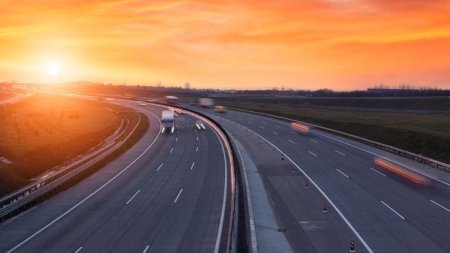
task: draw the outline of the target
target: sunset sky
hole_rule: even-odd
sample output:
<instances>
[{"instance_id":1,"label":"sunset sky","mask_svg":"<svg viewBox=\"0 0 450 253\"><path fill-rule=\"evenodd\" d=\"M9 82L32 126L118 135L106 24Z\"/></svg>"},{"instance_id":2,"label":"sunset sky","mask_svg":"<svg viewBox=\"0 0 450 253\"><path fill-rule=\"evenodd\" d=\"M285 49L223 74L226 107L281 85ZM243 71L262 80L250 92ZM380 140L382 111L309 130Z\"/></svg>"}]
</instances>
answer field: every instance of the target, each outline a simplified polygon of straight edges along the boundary
<instances>
[{"instance_id":1,"label":"sunset sky","mask_svg":"<svg viewBox=\"0 0 450 253\"><path fill-rule=\"evenodd\" d=\"M44 1L0 0L0 81L37 82L52 82L86 80L104 82L153 85L160 80L163 84L180 85L190 81L192 88L207 88L265 89L275 87L302 89L329 88L339 90L363 89L382 83L393 86L404 85L450 88L450 0L360 0L220 1L216 0L184 1L136 1L128 0L106 1L95 0L85 1ZM56 62L59 68L56 74L49 70Z\"/></svg>"}]
</instances>

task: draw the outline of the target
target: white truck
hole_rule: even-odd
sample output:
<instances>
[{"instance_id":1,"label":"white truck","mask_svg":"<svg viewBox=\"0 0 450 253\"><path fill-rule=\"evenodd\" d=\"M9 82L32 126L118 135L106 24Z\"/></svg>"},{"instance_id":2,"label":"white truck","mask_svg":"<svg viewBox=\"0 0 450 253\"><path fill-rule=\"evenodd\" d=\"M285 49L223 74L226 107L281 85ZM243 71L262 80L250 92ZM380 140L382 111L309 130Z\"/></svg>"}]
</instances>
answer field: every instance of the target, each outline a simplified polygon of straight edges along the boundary
<instances>
[{"instance_id":1,"label":"white truck","mask_svg":"<svg viewBox=\"0 0 450 253\"><path fill-rule=\"evenodd\" d=\"M174 116L175 114L173 110L164 110L163 112L162 110L161 121L161 133L164 134L169 134L174 133L175 129Z\"/></svg>"},{"instance_id":2,"label":"white truck","mask_svg":"<svg viewBox=\"0 0 450 253\"><path fill-rule=\"evenodd\" d=\"M215 103L214 104L214 100L210 98L200 98L198 101L200 106L206 108L213 108Z\"/></svg>"}]
</instances>

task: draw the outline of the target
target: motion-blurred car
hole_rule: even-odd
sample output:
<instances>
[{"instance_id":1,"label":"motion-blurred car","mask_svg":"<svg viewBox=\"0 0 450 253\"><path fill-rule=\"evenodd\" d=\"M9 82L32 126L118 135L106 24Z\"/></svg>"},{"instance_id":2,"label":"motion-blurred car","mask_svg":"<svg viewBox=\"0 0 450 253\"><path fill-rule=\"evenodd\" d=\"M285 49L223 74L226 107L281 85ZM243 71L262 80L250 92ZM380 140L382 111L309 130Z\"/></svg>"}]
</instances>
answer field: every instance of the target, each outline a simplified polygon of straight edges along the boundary
<instances>
[{"instance_id":1,"label":"motion-blurred car","mask_svg":"<svg viewBox=\"0 0 450 253\"><path fill-rule=\"evenodd\" d=\"M225 107L223 106L215 106L214 110L216 111L214 112L221 113L225 113Z\"/></svg>"}]
</instances>

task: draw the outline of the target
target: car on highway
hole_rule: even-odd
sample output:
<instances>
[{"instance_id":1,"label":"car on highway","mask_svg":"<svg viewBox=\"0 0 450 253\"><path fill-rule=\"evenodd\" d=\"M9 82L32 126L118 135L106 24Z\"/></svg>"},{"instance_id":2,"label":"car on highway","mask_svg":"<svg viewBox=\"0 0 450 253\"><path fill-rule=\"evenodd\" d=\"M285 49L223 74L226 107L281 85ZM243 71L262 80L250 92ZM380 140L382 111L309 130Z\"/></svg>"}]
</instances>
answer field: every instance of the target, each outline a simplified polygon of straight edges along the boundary
<instances>
[{"instance_id":1,"label":"car on highway","mask_svg":"<svg viewBox=\"0 0 450 253\"><path fill-rule=\"evenodd\" d=\"M214 110L216 111L214 112L221 113L225 113L225 107L223 106L215 106Z\"/></svg>"}]
</instances>

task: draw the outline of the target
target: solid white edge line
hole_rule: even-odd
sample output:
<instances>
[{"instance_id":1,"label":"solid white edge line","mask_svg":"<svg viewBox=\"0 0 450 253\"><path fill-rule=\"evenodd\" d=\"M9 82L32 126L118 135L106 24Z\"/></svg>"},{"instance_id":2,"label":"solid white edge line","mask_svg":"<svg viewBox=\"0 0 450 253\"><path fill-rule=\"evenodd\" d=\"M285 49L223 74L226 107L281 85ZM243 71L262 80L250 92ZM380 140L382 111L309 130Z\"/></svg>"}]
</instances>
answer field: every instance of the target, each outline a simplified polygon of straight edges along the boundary
<instances>
[{"instance_id":1,"label":"solid white edge line","mask_svg":"<svg viewBox=\"0 0 450 253\"><path fill-rule=\"evenodd\" d=\"M240 160L243 167L243 173L245 184L246 191L248 195L247 200L249 221L250 231L251 241L251 245L252 253L256 253L257 251L257 242L255 225L253 213L252 201L251 199L249 185L247 177L247 171L245 167L244 161L242 159L242 155L240 150L237 146L237 152L238 150Z\"/></svg>"},{"instance_id":2,"label":"solid white edge line","mask_svg":"<svg viewBox=\"0 0 450 253\"><path fill-rule=\"evenodd\" d=\"M308 151L310 154L316 157L318 157L316 154L310 151Z\"/></svg>"},{"instance_id":3,"label":"solid white edge line","mask_svg":"<svg viewBox=\"0 0 450 253\"><path fill-rule=\"evenodd\" d=\"M135 194L126 202L126 206L127 205L139 194L141 190L137 190Z\"/></svg>"},{"instance_id":4,"label":"solid white edge line","mask_svg":"<svg viewBox=\"0 0 450 253\"><path fill-rule=\"evenodd\" d=\"M385 177L388 176L386 174L382 173L379 171L371 167L368 169L370 169L375 172Z\"/></svg>"},{"instance_id":5,"label":"solid white edge line","mask_svg":"<svg viewBox=\"0 0 450 253\"><path fill-rule=\"evenodd\" d=\"M127 170L143 156L153 145L159 137L160 135L159 131L158 130L158 134L151 144L134 160L117 174L98 188L83 199L75 205L53 220L49 223L31 235L11 249L6 252L6 253L10 253L14 251L44 231L58 221L74 210L100 191L101 190L107 186ZM149 111L146 112L148 112L156 118L159 122L161 124L160 120L159 119L155 114Z\"/></svg>"},{"instance_id":6,"label":"solid white edge line","mask_svg":"<svg viewBox=\"0 0 450 253\"><path fill-rule=\"evenodd\" d=\"M192 170L195 164L195 162L193 162L190 168L190 170Z\"/></svg>"},{"instance_id":7,"label":"solid white edge line","mask_svg":"<svg viewBox=\"0 0 450 253\"><path fill-rule=\"evenodd\" d=\"M150 247L149 245L148 245L144 248L143 253L147 253Z\"/></svg>"},{"instance_id":8,"label":"solid white edge line","mask_svg":"<svg viewBox=\"0 0 450 253\"><path fill-rule=\"evenodd\" d=\"M431 202L438 206L442 208L448 212L450 212L450 209L449 209L442 205L433 200L430 200L430 202Z\"/></svg>"},{"instance_id":9,"label":"solid white edge line","mask_svg":"<svg viewBox=\"0 0 450 253\"><path fill-rule=\"evenodd\" d=\"M220 218L218 231L215 244L214 253L218 253L219 251L220 244L220 240L222 236L223 225L224 221L226 204L227 196L227 188L228 178L227 169L228 165L227 158L227 153L225 149L224 144L221 142L223 141L219 135L216 129L213 125L211 125L213 132L219 140L223 152L224 164L225 165L224 170L224 187L222 205L221 215ZM200 116L194 116L200 114L191 113L192 116L197 118ZM197 145L196 151L198 151L198 147ZM214 124L213 122L210 123Z\"/></svg>"},{"instance_id":10,"label":"solid white edge line","mask_svg":"<svg viewBox=\"0 0 450 253\"><path fill-rule=\"evenodd\" d=\"M183 191L183 188L181 188L178 193L176 197L173 202L174 203L175 203L179 200L178 199Z\"/></svg>"},{"instance_id":11,"label":"solid white edge line","mask_svg":"<svg viewBox=\"0 0 450 253\"><path fill-rule=\"evenodd\" d=\"M406 218L399 213L383 201L379 201L388 208L398 216L402 219L405 220Z\"/></svg>"},{"instance_id":12,"label":"solid white edge line","mask_svg":"<svg viewBox=\"0 0 450 253\"><path fill-rule=\"evenodd\" d=\"M80 247L73 253L79 253L83 248L84 247Z\"/></svg>"},{"instance_id":13,"label":"solid white edge line","mask_svg":"<svg viewBox=\"0 0 450 253\"><path fill-rule=\"evenodd\" d=\"M450 187L450 183L448 183L435 177L429 175L418 170L412 168L401 163L402 162L393 161L393 160L378 154L357 146L351 144L341 140L339 140L330 136L325 135L320 133L314 130L314 134L316 134L326 138L331 139L344 144L360 150L381 158L385 159L391 162L398 164L416 172L426 177L441 183L445 185ZM267 118L276 123L283 123L289 126L289 123L286 122L282 120L278 119L269 118L268 116L258 115L259 117L264 118L262 117ZM249 114L253 114L254 116L254 113L246 112L239 112L242 113ZM317 143L319 143L312 139L310 140ZM292 133L296 134L296 131ZM344 138L346 137L341 137Z\"/></svg>"},{"instance_id":14,"label":"solid white edge line","mask_svg":"<svg viewBox=\"0 0 450 253\"><path fill-rule=\"evenodd\" d=\"M223 226L224 220L226 203L227 189L228 176L227 173L228 162L227 162L225 149L221 139L216 131L213 131L218 139L219 139L219 142L221 145L223 153L224 163L225 167L224 168L225 172L224 191L223 197L221 214L216 242L214 252L217 253L219 252L220 243L220 239L222 235Z\"/></svg>"},{"instance_id":15,"label":"solid white edge line","mask_svg":"<svg viewBox=\"0 0 450 253\"><path fill-rule=\"evenodd\" d=\"M347 178L349 178L349 176L340 170L338 169L335 170L337 171Z\"/></svg>"},{"instance_id":16,"label":"solid white edge line","mask_svg":"<svg viewBox=\"0 0 450 253\"><path fill-rule=\"evenodd\" d=\"M299 166L288 156L272 143L257 133L249 129L252 132L267 142L281 153L302 173L316 188L332 206L347 225L357 237L359 240L364 246L369 253L374 253L373 251L353 226L347 219L343 214L332 201L318 185L313 181L311 177L309 177L303 169Z\"/></svg>"},{"instance_id":17,"label":"solid white edge line","mask_svg":"<svg viewBox=\"0 0 450 253\"><path fill-rule=\"evenodd\" d=\"M165 163L161 163L159 167L158 167L156 171L159 171L163 165Z\"/></svg>"}]
</instances>

